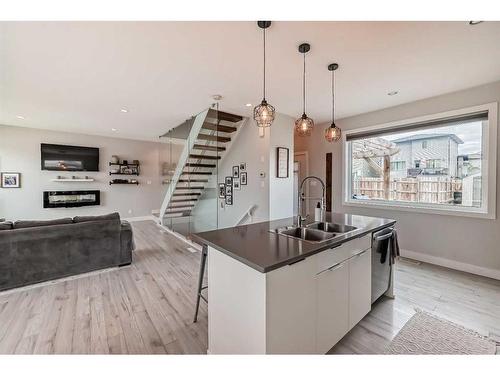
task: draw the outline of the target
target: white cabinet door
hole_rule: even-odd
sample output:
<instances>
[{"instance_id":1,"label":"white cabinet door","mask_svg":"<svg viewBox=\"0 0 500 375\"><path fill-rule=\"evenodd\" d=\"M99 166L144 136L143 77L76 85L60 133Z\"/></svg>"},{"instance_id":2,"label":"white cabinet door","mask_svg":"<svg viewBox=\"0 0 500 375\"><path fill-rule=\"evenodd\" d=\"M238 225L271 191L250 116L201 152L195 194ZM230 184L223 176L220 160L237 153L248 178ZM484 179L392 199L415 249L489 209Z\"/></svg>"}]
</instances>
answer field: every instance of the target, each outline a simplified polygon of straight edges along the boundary
<instances>
[{"instance_id":1,"label":"white cabinet door","mask_svg":"<svg viewBox=\"0 0 500 375\"><path fill-rule=\"evenodd\" d=\"M314 354L316 349L315 327L316 305L316 258L312 256L294 264L288 265L267 273L267 291L266 295L267 311L266 354Z\"/></svg>"},{"instance_id":2,"label":"white cabinet door","mask_svg":"<svg viewBox=\"0 0 500 375\"><path fill-rule=\"evenodd\" d=\"M348 331L349 317L349 289L348 285L349 273L348 260L320 273L316 276L317 294L318 301L316 325L316 347L317 353L323 354L328 352Z\"/></svg>"},{"instance_id":3,"label":"white cabinet door","mask_svg":"<svg viewBox=\"0 0 500 375\"><path fill-rule=\"evenodd\" d=\"M371 249L367 249L367 250L355 256L349 260L349 330L357 324L371 309Z\"/></svg>"}]
</instances>

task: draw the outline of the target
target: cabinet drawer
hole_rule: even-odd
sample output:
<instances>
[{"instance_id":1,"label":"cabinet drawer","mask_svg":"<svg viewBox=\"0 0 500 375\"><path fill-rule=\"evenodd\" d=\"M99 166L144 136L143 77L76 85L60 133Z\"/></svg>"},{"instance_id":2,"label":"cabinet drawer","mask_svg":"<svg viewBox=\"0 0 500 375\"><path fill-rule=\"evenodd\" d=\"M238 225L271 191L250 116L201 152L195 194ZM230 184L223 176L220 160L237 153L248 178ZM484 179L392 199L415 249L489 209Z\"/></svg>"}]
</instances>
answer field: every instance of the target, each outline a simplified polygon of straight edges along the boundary
<instances>
[{"instance_id":1,"label":"cabinet drawer","mask_svg":"<svg viewBox=\"0 0 500 375\"><path fill-rule=\"evenodd\" d=\"M365 250L371 247L371 234L348 241L337 247L330 249L324 251L319 253L315 256L317 264L317 273L321 272L331 267L336 264L341 262L357 254L361 251Z\"/></svg>"}]
</instances>

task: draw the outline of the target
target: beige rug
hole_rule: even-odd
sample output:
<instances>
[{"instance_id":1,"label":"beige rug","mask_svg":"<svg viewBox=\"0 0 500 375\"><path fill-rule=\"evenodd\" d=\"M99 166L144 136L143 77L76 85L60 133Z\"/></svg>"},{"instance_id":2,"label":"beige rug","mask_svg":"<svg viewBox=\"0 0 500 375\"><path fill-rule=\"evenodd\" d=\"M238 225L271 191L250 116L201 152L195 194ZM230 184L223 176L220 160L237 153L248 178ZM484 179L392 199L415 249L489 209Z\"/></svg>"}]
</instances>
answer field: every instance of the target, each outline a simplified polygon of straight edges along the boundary
<instances>
[{"instance_id":1,"label":"beige rug","mask_svg":"<svg viewBox=\"0 0 500 375\"><path fill-rule=\"evenodd\" d=\"M422 311L418 311L405 325L398 333L385 351L386 354L427 354L431 355L438 354L496 354L496 343L482 336L476 332L454 323L437 317L431 314Z\"/></svg>"}]
</instances>

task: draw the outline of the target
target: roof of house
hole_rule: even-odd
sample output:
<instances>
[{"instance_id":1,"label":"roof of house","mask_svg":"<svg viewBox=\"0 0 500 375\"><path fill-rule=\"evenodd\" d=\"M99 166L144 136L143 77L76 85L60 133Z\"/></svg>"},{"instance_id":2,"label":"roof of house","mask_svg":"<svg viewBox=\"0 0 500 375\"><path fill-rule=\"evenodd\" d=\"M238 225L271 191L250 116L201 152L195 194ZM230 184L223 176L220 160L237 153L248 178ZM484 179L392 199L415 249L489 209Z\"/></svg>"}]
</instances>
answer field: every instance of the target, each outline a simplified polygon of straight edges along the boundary
<instances>
[{"instance_id":1,"label":"roof of house","mask_svg":"<svg viewBox=\"0 0 500 375\"><path fill-rule=\"evenodd\" d=\"M447 137L451 138L458 144L463 144L464 142L456 135L452 133L445 133L441 134L437 133L438 134L420 134L404 137L394 140L391 142L398 143L410 141L421 140L436 138Z\"/></svg>"}]
</instances>

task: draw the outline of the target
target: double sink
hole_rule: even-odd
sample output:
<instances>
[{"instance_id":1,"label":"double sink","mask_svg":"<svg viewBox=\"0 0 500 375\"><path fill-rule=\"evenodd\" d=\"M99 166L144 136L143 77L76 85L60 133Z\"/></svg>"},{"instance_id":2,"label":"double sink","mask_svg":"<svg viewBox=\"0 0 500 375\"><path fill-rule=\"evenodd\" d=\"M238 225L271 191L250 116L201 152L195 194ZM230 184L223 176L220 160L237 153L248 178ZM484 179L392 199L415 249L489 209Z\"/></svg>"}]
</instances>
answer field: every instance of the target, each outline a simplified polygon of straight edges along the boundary
<instances>
[{"instance_id":1,"label":"double sink","mask_svg":"<svg viewBox=\"0 0 500 375\"><path fill-rule=\"evenodd\" d=\"M305 241L314 242L323 242L332 239L337 236L343 234L350 232L359 228L350 225L326 222L316 222L303 227L284 227L278 228L273 231L277 234Z\"/></svg>"}]
</instances>

